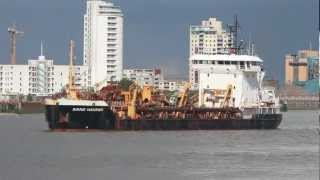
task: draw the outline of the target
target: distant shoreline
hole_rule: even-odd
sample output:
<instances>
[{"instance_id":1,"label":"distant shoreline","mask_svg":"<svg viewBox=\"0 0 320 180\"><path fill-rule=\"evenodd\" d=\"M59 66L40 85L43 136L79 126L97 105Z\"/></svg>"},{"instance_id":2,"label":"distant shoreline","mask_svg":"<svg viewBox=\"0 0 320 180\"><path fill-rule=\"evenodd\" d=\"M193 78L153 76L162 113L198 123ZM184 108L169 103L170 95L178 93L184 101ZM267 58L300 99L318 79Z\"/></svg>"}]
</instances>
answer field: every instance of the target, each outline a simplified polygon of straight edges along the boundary
<instances>
[{"instance_id":1,"label":"distant shoreline","mask_svg":"<svg viewBox=\"0 0 320 180\"><path fill-rule=\"evenodd\" d=\"M19 115L16 113L0 113L0 116L7 115Z\"/></svg>"},{"instance_id":2,"label":"distant shoreline","mask_svg":"<svg viewBox=\"0 0 320 180\"><path fill-rule=\"evenodd\" d=\"M0 113L0 116L5 116L6 115L10 116L15 115L26 115L39 114L44 114L42 113Z\"/></svg>"}]
</instances>

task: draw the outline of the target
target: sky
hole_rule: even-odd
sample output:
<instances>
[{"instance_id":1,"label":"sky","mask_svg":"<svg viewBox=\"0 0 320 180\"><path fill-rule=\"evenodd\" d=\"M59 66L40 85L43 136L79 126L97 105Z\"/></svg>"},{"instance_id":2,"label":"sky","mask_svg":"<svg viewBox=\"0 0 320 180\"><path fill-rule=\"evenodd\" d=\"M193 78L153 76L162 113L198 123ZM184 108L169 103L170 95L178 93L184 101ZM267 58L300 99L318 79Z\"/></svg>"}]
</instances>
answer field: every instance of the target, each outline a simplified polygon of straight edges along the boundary
<instances>
[{"instance_id":1,"label":"sky","mask_svg":"<svg viewBox=\"0 0 320 180\"><path fill-rule=\"evenodd\" d=\"M215 17L227 24L233 23L234 14L237 14L241 25L240 38L247 41L250 37L255 44L257 53L264 61L265 68L269 77L283 81L284 77L284 56L288 53L295 53L300 49L308 49L311 44L313 48L318 48L319 6L319 0L113 0L114 4L120 6L124 14L124 68L161 68L168 79L188 79L189 31L189 26L198 24L209 17ZM17 62L24 65L28 59L36 59L40 54L40 41L44 41L45 55L54 59L55 64L67 64L68 41L72 39L76 41L77 64L82 64L83 40L83 16L85 9L85 0L0 0L0 64L10 63L9 52L9 35L7 31L8 26L15 23L19 29L24 32L24 36L17 39Z\"/></svg>"}]
</instances>

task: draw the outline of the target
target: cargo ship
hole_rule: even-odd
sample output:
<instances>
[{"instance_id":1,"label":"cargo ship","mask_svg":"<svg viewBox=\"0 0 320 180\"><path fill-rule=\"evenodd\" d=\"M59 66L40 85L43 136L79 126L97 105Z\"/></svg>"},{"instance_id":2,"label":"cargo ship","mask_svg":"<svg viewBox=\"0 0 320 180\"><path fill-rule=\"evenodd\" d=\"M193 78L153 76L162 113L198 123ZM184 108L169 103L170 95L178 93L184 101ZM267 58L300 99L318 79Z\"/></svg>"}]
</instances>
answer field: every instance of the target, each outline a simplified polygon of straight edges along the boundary
<instances>
[{"instance_id":1,"label":"cargo ship","mask_svg":"<svg viewBox=\"0 0 320 180\"><path fill-rule=\"evenodd\" d=\"M46 108L46 118L48 123L49 129L53 130L62 129L85 129L108 130L203 130L226 129L234 130L253 129L277 129L282 120L282 116L279 112L279 106L278 99L275 95L274 89L270 88L261 88L253 85L259 85L258 78L262 72L259 68L253 71L238 68L236 77L233 73L231 79L229 73L220 72L208 72L200 75L199 89L195 91L191 89L191 85L188 83L176 94L169 96L160 91L156 90L151 86L145 86L141 87L134 83L126 90L121 89L118 85L109 85L103 88L95 94L84 94L78 93L75 89L67 90L66 98L51 99L47 99L45 104ZM253 57L244 56L240 59L246 60ZM222 55L209 58L221 59ZM230 84L225 88L220 88L219 85L223 87L224 84ZM231 60L235 57L240 57L226 55ZM249 82L247 77L248 73L251 77ZM230 66L228 72L230 72Z\"/></svg>"},{"instance_id":2,"label":"cargo ship","mask_svg":"<svg viewBox=\"0 0 320 180\"><path fill-rule=\"evenodd\" d=\"M234 107L225 105L222 107L208 107L191 105L188 95L190 90L186 89L177 96L177 101L173 103L166 100L165 96L152 91L152 87L148 86L141 88L133 83L128 91L123 91L119 88L114 86L106 88L106 91L95 97L100 100L59 99L55 100L50 99L46 101L46 118L48 123L49 129L53 130L66 129L85 129L108 130L201 130L228 129L232 130L255 129L276 129L281 122L282 116L276 107L265 107L241 109L238 107ZM108 98L115 96L117 100ZM224 100L231 99L226 96Z\"/></svg>"},{"instance_id":3,"label":"cargo ship","mask_svg":"<svg viewBox=\"0 0 320 180\"><path fill-rule=\"evenodd\" d=\"M70 49L70 58L69 81L66 91L66 95L64 97L47 99L45 103L46 117L49 129L53 130L60 129L87 129L110 130L204 130L227 129L233 130L237 129L241 130L246 129L277 129L282 120L282 115L280 111L279 99L276 95L274 88L261 86L265 73L263 69L263 60L251 53L244 55L239 52L240 47L235 46L230 53L226 54L209 55L199 54L190 57L190 61L197 69L198 84L192 85L186 82L177 93L169 94L158 90L151 86L140 86L133 82L128 88L124 88L116 84L110 84L105 86L93 93L79 91L74 84L73 59L73 45L71 42Z\"/></svg>"},{"instance_id":4,"label":"cargo ship","mask_svg":"<svg viewBox=\"0 0 320 180\"><path fill-rule=\"evenodd\" d=\"M131 86L129 91L123 91L116 87L112 87L111 95L108 87L107 96L105 92L98 100L72 100L68 99L46 100L46 118L48 123L49 129L53 130L66 129L85 129L108 130L212 130L227 129L231 130L258 129L277 129L283 117L275 107L265 107L241 109L238 107L227 106L221 107L201 107L190 104L190 98L188 96L188 90L181 92L178 96L177 101L173 104L161 97L166 96L152 93L152 87L146 86L141 88L135 84ZM101 97L117 97L117 101L113 99L103 99Z\"/></svg>"}]
</instances>

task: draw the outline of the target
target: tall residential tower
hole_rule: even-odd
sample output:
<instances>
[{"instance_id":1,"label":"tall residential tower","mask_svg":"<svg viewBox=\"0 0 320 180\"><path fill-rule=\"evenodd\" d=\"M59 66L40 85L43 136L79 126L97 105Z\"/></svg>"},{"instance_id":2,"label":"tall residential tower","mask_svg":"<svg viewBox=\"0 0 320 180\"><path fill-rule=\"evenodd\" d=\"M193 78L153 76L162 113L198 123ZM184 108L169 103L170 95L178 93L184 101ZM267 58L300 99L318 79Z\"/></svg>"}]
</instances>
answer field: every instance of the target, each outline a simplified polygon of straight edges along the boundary
<instances>
[{"instance_id":1,"label":"tall residential tower","mask_svg":"<svg viewBox=\"0 0 320 180\"><path fill-rule=\"evenodd\" d=\"M84 16L84 54L83 56L84 60L83 64L88 66L89 70L88 83L89 86L95 86L95 84L105 81L120 81L122 77L123 61L123 15L120 7L114 5L113 3L102 0L88 0L87 3L86 12Z\"/></svg>"},{"instance_id":2,"label":"tall residential tower","mask_svg":"<svg viewBox=\"0 0 320 180\"><path fill-rule=\"evenodd\" d=\"M195 54L205 54L210 55L221 54L225 54L229 53L229 51L233 44L232 34L231 33L226 31L223 26L223 23L215 18L210 18L201 22L201 25L192 25L190 28L190 51L189 49L190 54L189 55L191 56Z\"/></svg>"}]
</instances>

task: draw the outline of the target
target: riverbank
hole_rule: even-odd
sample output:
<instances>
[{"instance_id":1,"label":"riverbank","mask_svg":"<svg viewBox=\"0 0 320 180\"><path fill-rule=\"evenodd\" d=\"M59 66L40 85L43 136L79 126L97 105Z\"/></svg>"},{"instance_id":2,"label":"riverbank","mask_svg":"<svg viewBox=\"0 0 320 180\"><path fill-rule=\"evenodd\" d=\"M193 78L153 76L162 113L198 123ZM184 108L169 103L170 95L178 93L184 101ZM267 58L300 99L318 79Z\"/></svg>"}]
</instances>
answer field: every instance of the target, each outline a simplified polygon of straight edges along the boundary
<instances>
[{"instance_id":1,"label":"riverbank","mask_svg":"<svg viewBox=\"0 0 320 180\"><path fill-rule=\"evenodd\" d=\"M0 116L13 116L18 115L20 114L14 113L1 113L0 111Z\"/></svg>"},{"instance_id":2,"label":"riverbank","mask_svg":"<svg viewBox=\"0 0 320 180\"><path fill-rule=\"evenodd\" d=\"M0 104L0 113L7 113L12 114L10 113L17 114L31 114L44 113L44 105L40 102L21 102L17 103L4 103Z\"/></svg>"}]
</instances>

